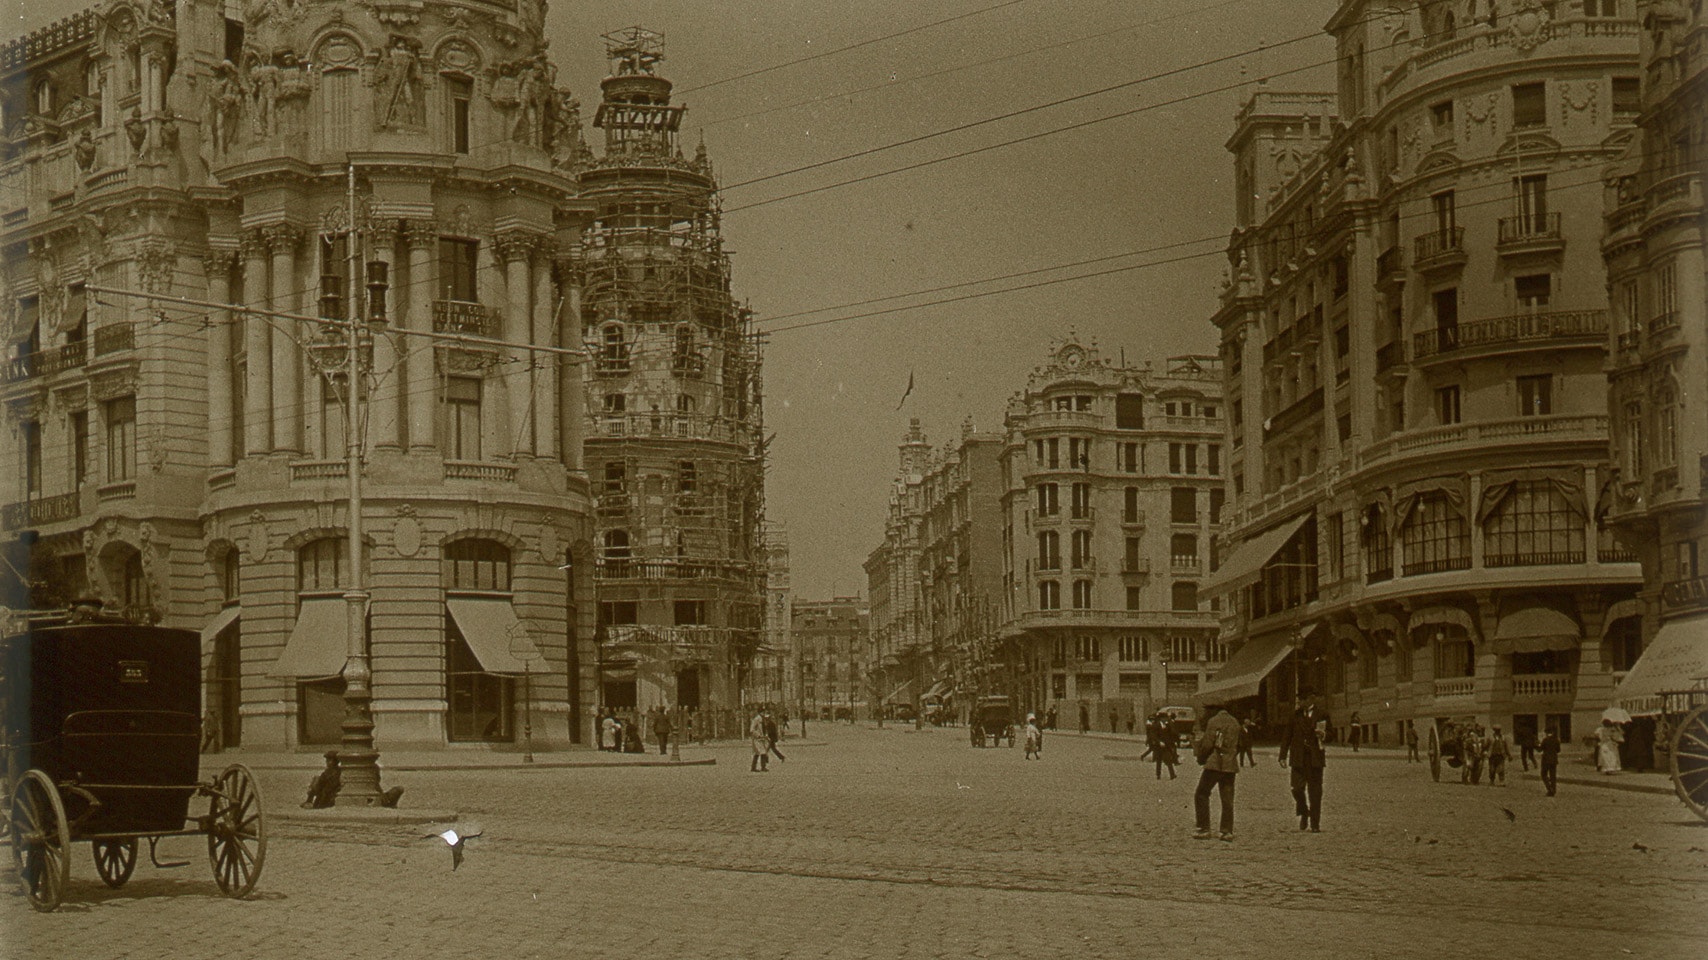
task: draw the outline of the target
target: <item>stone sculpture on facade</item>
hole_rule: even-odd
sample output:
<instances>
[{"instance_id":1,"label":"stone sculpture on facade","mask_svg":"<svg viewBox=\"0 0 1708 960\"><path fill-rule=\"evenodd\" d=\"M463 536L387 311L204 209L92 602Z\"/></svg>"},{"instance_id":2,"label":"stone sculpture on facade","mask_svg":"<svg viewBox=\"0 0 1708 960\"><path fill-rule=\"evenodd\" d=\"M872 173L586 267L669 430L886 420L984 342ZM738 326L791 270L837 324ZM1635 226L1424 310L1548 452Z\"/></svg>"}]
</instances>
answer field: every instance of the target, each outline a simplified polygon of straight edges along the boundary
<instances>
[{"instance_id":1,"label":"stone sculpture on facade","mask_svg":"<svg viewBox=\"0 0 1708 960\"><path fill-rule=\"evenodd\" d=\"M377 128L424 125L424 93L417 52L419 43L403 35L392 35L389 51L374 64L373 86L379 93L378 102L384 105L377 115Z\"/></svg>"},{"instance_id":2,"label":"stone sculpture on facade","mask_svg":"<svg viewBox=\"0 0 1708 960\"><path fill-rule=\"evenodd\" d=\"M217 156L229 152L235 141L241 117L241 106L244 99L242 85L235 66L230 60L223 60L213 71L214 77L208 97L208 126L210 133L209 143L213 155Z\"/></svg>"}]
</instances>

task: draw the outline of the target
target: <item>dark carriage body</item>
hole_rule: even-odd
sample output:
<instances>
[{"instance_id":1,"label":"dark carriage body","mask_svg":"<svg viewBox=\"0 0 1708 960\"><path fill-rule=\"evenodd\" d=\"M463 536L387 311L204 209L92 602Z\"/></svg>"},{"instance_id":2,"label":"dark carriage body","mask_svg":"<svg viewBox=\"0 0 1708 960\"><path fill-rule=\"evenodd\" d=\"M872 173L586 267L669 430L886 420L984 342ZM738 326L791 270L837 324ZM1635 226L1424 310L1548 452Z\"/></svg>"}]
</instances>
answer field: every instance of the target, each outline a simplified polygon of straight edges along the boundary
<instances>
[{"instance_id":1,"label":"dark carriage body","mask_svg":"<svg viewBox=\"0 0 1708 960\"><path fill-rule=\"evenodd\" d=\"M160 834L183 830L199 770L200 637L193 631L121 623L101 622L38 626L0 641L0 669L4 676L0 723L4 725L8 782L14 784L27 769L37 768L61 785L67 816L79 836Z\"/></svg>"}]
</instances>

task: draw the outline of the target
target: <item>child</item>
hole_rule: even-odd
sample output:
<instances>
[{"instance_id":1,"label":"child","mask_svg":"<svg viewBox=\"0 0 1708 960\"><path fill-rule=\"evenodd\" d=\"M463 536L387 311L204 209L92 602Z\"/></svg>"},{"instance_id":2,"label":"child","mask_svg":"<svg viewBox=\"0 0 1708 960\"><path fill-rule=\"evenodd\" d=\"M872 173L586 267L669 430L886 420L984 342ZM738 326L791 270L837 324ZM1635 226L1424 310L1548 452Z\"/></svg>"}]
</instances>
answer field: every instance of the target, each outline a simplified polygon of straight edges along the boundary
<instances>
[{"instance_id":1,"label":"child","mask_svg":"<svg viewBox=\"0 0 1708 960\"><path fill-rule=\"evenodd\" d=\"M1026 720L1025 729L1025 759L1041 759L1041 731L1037 725L1036 716L1028 713Z\"/></svg>"}]
</instances>

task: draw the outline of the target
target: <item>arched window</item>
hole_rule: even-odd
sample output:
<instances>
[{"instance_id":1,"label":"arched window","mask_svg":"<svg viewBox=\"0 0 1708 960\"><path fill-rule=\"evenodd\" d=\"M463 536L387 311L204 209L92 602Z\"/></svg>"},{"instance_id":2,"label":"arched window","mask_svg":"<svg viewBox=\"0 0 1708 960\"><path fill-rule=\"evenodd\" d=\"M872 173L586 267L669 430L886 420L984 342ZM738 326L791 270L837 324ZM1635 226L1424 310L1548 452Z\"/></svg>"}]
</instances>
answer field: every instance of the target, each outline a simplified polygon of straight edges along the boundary
<instances>
[{"instance_id":1,"label":"arched window","mask_svg":"<svg viewBox=\"0 0 1708 960\"><path fill-rule=\"evenodd\" d=\"M141 554L134 550L129 550L124 558L120 588L120 598L127 611L136 612L148 606L150 598L147 582L144 576Z\"/></svg>"},{"instance_id":2,"label":"arched window","mask_svg":"<svg viewBox=\"0 0 1708 960\"><path fill-rule=\"evenodd\" d=\"M229 602L240 598L240 554L235 548L225 551L218 562L217 567L222 601Z\"/></svg>"},{"instance_id":3,"label":"arched window","mask_svg":"<svg viewBox=\"0 0 1708 960\"><path fill-rule=\"evenodd\" d=\"M42 116L51 117L54 113L56 105L56 92L51 79L44 78L37 83L34 88L32 101L35 113Z\"/></svg>"},{"instance_id":4,"label":"arched window","mask_svg":"<svg viewBox=\"0 0 1708 960\"><path fill-rule=\"evenodd\" d=\"M1038 570L1055 570L1060 568L1059 534L1055 531L1043 531L1038 534Z\"/></svg>"},{"instance_id":5,"label":"arched window","mask_svg":"<svg viewBox=\"0 0 1708 960\"><path fill-rule=\"evenodd\" d=\"M339 153L353 148L357 92L360 80L358 71L353 69L330 69L323 72L320 79L324 146L327 153Z\"/></svg>"},{"instance_id":6,"label":"arched window","mask_svg":"<svg viewBox=\"0 0 1708 960\"><path fill-rule=\"evenodd\" d=\"M1093 609L1092 595L1093 583L1089 580L1076 580L1073 584L1072 604L1075 609Z\"/></svg>"},{"instance_id":7,"label":"arched window","mask_svg":"<svg viewBox=\"0 0 1708 960\"><path fill-rule=\"evenodd\" d=\"M1475 676L1475 658L1474 647L1464 629L1456 625L1442 625L1435 633L1433 651L1435 679L1446 679Z\"/></svg>"},{"instance_id":8,"label":"arched window","mask_svg":"<svg viewBox=\"0 0 1708 960\"><path fill-rule=\"evenodd\" d=\"M1059 582L1052 580L1048 580L1039 582L1039 610L1055 610L1060 609Z\"/></svg>"},{"instance_id":9,"label":"arched window","mask_svg":"<svg viewBox=\"0 0 1708 960\"><path fill-rule=\"evenodd\" d=\"M464 539L447 544L443 553L442 585L448 590L471 590L508 592L511 588L511 551L501 543L483 539Z\"/></svg>"}]
</instances>

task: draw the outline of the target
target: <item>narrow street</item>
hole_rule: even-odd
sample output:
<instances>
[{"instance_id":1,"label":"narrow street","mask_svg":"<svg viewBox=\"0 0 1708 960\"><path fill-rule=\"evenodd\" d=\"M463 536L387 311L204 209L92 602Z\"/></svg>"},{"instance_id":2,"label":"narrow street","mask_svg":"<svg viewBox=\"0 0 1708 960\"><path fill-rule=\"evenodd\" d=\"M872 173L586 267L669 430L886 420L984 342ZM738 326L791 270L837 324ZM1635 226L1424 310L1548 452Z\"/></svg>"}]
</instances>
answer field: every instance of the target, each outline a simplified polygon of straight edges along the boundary
<instances>
[{"instance_id":1,"label":"narrow street","mask_svg":"<svg viewBox=\"0 0 1708 960\"><path fill-rule=\"evenodd\" d=\"M1557 799L1520 773L1507 788L1438 783L1391 751L1331 754L1322 834L1300 834L1272 749L1239 778L1235 843L1191 839L1192 764L1159 783L1133 741L1050 733L1041 762L1024 762L1018 748L971 749L961 730L812 724L809 742L783 745L790 760L750 774L745 746L694 747L684 758L717 757L717 765L677 768L399 771L406 807L455 809L484 830L455 873L447 849L414 826L346 827L273 820L264 876L248 903L219 897L196 838L163 841L161 857L192 860L181 870L157 871L143 859L128 886L111 892L97 880L86 847L76 851L67 902L53 915L36 915L15 891L0 901L4 956L289 958L310 955L478 957L1163 957L1299 955L1349 957L1697 957L1708 926L1708 828L1669 796L1564 783ZM270 812L293 812L306 771L261 767Z\"/></svg>"}]
</instances>

